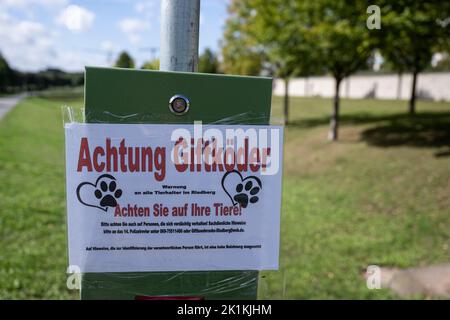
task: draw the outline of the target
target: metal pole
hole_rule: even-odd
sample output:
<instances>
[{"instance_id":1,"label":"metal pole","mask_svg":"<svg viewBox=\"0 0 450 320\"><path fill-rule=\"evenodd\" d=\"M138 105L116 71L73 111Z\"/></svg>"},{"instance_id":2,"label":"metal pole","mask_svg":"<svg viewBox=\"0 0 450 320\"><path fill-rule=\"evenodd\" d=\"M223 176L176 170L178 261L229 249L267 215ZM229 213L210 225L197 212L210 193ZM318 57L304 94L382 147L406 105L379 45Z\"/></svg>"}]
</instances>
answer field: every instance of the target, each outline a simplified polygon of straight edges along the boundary
<instances>
[{"instance_id":1,"label":"metal pole","mask_svg":"<svg viewBox=\"0 0 450 320\"><path fill-rule=\"evenodd\" d=\"M200 0L161 0L161 7L160 60L160 70L165 71L176 71L193 72L197 71L198 59L199 27Z\"/></svg>"}]
</instances>

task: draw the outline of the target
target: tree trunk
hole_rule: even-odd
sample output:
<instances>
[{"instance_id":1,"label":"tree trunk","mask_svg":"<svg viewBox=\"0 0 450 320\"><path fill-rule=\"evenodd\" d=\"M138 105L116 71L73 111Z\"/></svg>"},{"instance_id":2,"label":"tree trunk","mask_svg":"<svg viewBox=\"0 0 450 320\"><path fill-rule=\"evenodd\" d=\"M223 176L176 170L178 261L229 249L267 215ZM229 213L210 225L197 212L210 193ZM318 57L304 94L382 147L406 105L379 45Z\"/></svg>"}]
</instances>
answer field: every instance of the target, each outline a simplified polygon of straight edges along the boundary
<instances>
[{"instance_id":1,"label":"tree trunk","mask_svg":"<svg viewBox=\"0 0 450 320\"><path fill-rule=\"evenodd\" d=\"M416 100L416 89L418 72L414 70L413 75L412 84L410 101L409 102L409 111L410 115L414 115L415 114Z\"/></svg>"},{"instance_id":2,"label":"tree trunk","mask_svg":"<svg viewBox=\"0 0 450 320\"><path fill-rule=\"evenodd\" d=\"M339 107L340 101L339 92L341 81L343 79L337 78L335 78L335 93L333 106L333 110L330 123L330 130L328 135L328 139L332 141L336 141L338 138L338 134L339 112Z\"/></svg>"},{"instance_id":3,"label":"tree trunk","mask_svg":"<svg viewBox=\"0 0 450 320\"><path fill-rule=\"evenodd\" d=\"M308 87L308 77L305 77L305 83L304 92L304 96L307 97L309 96Z\"/></svg>"},{"instance_id":4,"label":"tree trunk","mask_svg":"<svg viewBox=\"0 0 450 320\"><path fill-rule=\"evenodd\" d=\"M287 78L284 79L285 84L284 101L284 124L287 125L289 121L289 89L289 79Z\"/></svg>"},{"instance_id":5,"label":"tree trunk","mask_svg":"<svg viewBox=\"0 0 450 320\"><path fill-rule=\"evenodd\" d=\"M345 85L346 94L346 98L350 98L350 77L347 77L345 82L346 86Z\"/></svg>"},{"instance_id":6,"label":"tree trunk","mask_svg":"<svg viewBox=\"0 0 450 320\"><path fill-rule=\"evenodd\" d=\"M400 72L402 71L398 72L398 76L397 91L397 99L400 100L401 100L401 96L402 82L402 72Z\"/></svg>"}]
</instances>

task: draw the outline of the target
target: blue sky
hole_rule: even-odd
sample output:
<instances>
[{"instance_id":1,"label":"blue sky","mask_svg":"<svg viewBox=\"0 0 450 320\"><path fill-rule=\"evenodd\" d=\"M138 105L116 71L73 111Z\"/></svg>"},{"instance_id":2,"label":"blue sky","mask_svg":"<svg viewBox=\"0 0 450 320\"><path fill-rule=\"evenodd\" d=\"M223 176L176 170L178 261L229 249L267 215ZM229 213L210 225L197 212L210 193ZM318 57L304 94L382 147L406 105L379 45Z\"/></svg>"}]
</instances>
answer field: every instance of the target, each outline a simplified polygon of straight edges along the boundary
<instances>
[{"instance_id":1,"label":"blue sky","mask_svg":"<svg viewBox=\"0 0 450 320\"><path fill-rule=\"evenodd\" d=\"M0 51L7 59L10 65L20 70L38 70L50 67L62 68L71 71L81 71L85 65L111 65L121 50L126 49L135 59L138 66L153 57L158 57L159 47L160 0L4 0L0 0ZM227 0L201 0L200 35L200 52L208 47L218 51L226 15Z\"/></svg>"}]
</instances>

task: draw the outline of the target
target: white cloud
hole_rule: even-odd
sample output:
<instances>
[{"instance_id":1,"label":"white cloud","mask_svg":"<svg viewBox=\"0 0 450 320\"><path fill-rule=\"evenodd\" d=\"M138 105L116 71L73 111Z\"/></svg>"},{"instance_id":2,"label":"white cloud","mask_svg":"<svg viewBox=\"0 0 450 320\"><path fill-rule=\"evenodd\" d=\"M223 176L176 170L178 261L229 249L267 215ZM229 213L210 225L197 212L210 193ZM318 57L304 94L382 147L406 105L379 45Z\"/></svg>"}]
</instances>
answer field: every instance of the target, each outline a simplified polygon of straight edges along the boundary
<instances>
[{"instance_id":1,"label":"white cloud","mask_svg":"<svg viewBox=\"0 0 450 320\"><path fill-rule=\"evenodd\" d=\"M125 34L130 42L134 44L138 44L141 40L141 33L149 30L150 29L150 25L147 21L134 18L127 18L120 21L119 20L118 26L121 31Z\"/></svg>"},{"instance_id":2,"label":"white cloud","mask_svg":"<svg viewBox=\"0 0 450 320\"><path fill-rule=\"evenodd\" d=\"M12 67L24 71L35 71L44 69L50 67L55 67L70 71L81 71L85 65L107 65L105 53L87 52L80 49L63 50L59 47L58 34L55 30L50 30L40 23L32 20L20 20L10 15L4 11L0 11L0 48L1 52Z\"/></svg>"},{"instance_id":3,"label":"white cloud","mask_svg":"<svg viewBox=\"0 0 450 320\"><path fill-rule=\"evenodd\" d=\"M2 5L6 7L17 8L21 8L34 5L38 6L47 7L60 7L64 6L68 4L68 0L0 0L0 5Z\"/></svg>"},{"instance_id":4,"label":"white cloud","mask_svg":"<svg viewBox=\"0 0 450 320\"><path fill-rule=\"evenodd\" d=\"M134 9L137 13L142 14L146 17L153 17L157 15L159 15L159 2L161 1L155 0L149 0L145 1L141 1L137 2L134 6Z\"/></svg>"},{"instance_id":5,"label":"white cloud","mask_svg":"<svg viewBox=\"0 0 450 320\"><path fill-rule=\"evenodd\" d=\"M15 10L19 11L23 14L29 18L34 18L35 16L36 8L42 8L48 11L52 11L59 10L68 4L68 0L0 0L0 11L6 12L9 10Z\"/></svg>"},{"instance_id":6,"label":"white cloud","mask_svg":"<svg viewBox=\"0 0 450 320\"><path fill-rule=\"evenodd\" d=\"M58 63L53 65L59 67L67 71L82 71L86 65L105 66L109 66L107 62L104 55L93 52L87 52L79 50L63 51L61 50L57 52L54 63Z\"/></svg>"},{"instance_id":7,"label":"white cloud","mask_svg":"<svg viewBox=\"0 0 450 320\"><path fill-rule=\"evenodd\" d=\"M92 12L84 8L77 5L70 5L63 9L57 18L57 22L73 32L80 32L88 30L91 26L95 18L95 14Z\"/></svg>"},{"instance_id":8,"label":"white cloud","mask_svg":"<svg viewBox=\"0 0 450 320\"><path fill-rule=\"evenodd\" d=\"M100 46L101 50L105 51L106 52L116 51L117 50L117 46L112 42L108 40L106 40L102 42Z\"/></svg>"},{"instance_id":9,"label":"white cloud","mask_svg":"<svg viewBox=\"0 0 450 320\"><path fill-rule=\"evenodd\" d=\"M2 52L10 64L23 70L35 70L51 64L55 57L55 51L53 47L54 41L54 35L50 32L41 24L37 22L28 20L18 20L10 16L4 12L0 12L0 40Z\"/></svg>"}]
</instances>

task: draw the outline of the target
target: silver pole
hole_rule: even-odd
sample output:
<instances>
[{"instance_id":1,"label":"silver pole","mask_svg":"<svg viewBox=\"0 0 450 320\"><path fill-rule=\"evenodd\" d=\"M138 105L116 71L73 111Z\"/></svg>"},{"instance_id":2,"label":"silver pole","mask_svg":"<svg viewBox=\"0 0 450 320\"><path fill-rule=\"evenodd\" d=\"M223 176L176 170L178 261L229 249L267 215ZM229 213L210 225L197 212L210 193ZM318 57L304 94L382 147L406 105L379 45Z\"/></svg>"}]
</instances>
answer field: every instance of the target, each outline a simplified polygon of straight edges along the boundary
<instances>
[{"instance_id":1,"label":"silver pole","mask_svg":"<svg viewBox=\"0 0 450 320\"><path fill-rule=\"evenodd\" d=\"M165 71L176 71L193 72L197 71L198 61L199 26L200 0L161 0L161 7L160 59L160 70Z\"/></svg>"}]
</instances>

